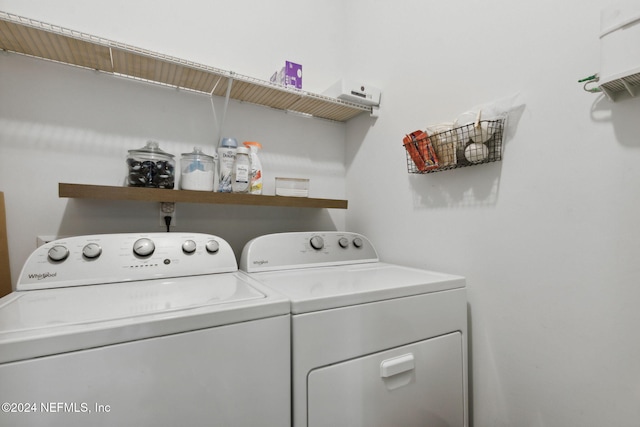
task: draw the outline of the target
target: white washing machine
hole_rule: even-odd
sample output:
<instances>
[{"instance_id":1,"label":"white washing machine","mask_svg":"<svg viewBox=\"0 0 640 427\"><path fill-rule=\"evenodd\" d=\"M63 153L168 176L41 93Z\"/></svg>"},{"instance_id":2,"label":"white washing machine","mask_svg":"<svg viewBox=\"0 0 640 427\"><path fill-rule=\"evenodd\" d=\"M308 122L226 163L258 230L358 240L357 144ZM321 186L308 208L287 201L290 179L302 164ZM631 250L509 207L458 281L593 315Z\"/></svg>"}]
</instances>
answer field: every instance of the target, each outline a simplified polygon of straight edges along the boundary
<instances>
[{"instance_id":1,"label":"white washing machine","mask_svg":"<svg viewBox=\"0 0 640 427\"><path fill-rule=\"evenodd\" d=\"M292 346L292 406L294 427L378 427L401 426L457 427L468 426L467 348L467 316L465 278L381 262L371 242L362 235L344 232L277 233L259 237L245 244L239 267L265 285L287 296L291 302Z\"/></svg>"},{"instance_id":2,"label":"white washing machine","mask_svg":"<svg viewBox=\"0 0 640 427\"><path fill-rule=\"evenodd\" d=\"M76 237L55 241L37 249L26 262L19 278L16 291L0 300L0 426L266 426L281 427L290 425L290 320L288 300L239 272L233 251L227 242L216 236L192 233L152 233L99 235Z\"/></svg>"}]
</instances>

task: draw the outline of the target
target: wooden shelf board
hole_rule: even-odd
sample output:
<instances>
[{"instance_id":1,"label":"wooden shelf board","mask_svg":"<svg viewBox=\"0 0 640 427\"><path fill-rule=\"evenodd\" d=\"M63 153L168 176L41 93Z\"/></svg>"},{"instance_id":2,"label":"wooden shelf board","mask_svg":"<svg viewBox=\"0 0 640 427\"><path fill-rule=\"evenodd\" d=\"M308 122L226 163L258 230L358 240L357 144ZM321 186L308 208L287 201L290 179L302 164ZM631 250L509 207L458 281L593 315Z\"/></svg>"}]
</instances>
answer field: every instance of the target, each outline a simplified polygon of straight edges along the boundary
<instances>
[{"instance_id":1,"label":"wooden shelf board","mask_svg":"<svg viewBox=\"0 0 640 427\"><path fill-rule=\"evenodd\" d=\"M288 207L348 209L348 200L293 197L209 192L182 190L174 190L150 188L128 187L59 183L59 198L71 198L105 200L129 200L136 201L190 203L265 206Z\"/></svg>"}]
</instances>

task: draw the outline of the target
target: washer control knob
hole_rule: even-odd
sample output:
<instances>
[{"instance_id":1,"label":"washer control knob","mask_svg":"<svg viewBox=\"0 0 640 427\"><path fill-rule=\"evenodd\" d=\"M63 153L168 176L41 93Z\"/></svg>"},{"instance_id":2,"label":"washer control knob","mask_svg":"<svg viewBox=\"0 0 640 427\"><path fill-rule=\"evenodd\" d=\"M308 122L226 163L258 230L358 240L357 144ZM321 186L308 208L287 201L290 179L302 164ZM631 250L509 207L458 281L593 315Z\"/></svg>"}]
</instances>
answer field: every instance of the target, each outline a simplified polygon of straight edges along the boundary
<instances>
[{"instance_id":1,"label":"washer control knob","mask_svg":"<svg viewBox=\"0 0 640 427\"><path fill-rule=\"evenodd\" d=\"M185 254L191 254L195 252L196 250L196 245L195 241L191 240L186 240L182 245L182 249Z\"/></svg>"},{"instance_id":2,"label":"washer control knob","mask_svg":"<svg viewBox=\"0 0 640 427\"><path fill-rule=\"evenodd\" d=\"M212 240L208 240L206 244L206 249L208 253L214 254L218 252L219 250L219 242L215 240L211 239Z\"/></svg>"},{"instance_id":3,"label":"washer control knob","mask_svg":"<svg viewBox=\"0 0 640 427\"><path fill-rule=\"evenodd\" d=\"M58 262L63 261L67 258L69 254L69 250L64 246L60 245L56 245L49 249L48 254L48 258L52 261Z\"/></svg>"},{"instance_id":4,"label":"washer control knob","mask_svg":"<svg viewBox=\"0 0 640 427\"><path fill-rule=\"evenodd\" d=\"M310 240L310 244L312 248L316 250L320 250L323 249L324 245L324 241L322 237L318 236L313 236Z\"/></svg>"},{"instance_id":5,"label":"washer control knob","mask_svg":"<svg viewBox=\"0 0 640 427\"><path fill-rule=\"evenodd\" d=\"M353 245L357 248L361 248L363 246L363 242L361 238L359 237L357 237L353 239Z\"/></svg>"},{"instance_id":6,"label":"washer control knob","mask_svg":"<svg viewBox=\"0 0 640 427\"><path fill-rule=\"evenodd\" d=\"M338 242L339 246L342 248L347 248L349 245L349 240L345 237L341 237Z\"/></svg>"},{"instance_id":7,"label":"washer control knob","mask_svg":"<svg viewBox=\"0 0 640 427\"><path fill-rule=\"evenodd\" d=\"M101 255L102 251L101 247L96 243L88 243L90 244L85 245L82 250L83 256L89 259L93 259L97 258Z\"/></svg>"},{"instance_id":8,"label":"washer control knob","mask_svg":"<svg viewBox=\"0 0 640 427\"><path fill-rule=\"evenodd\" d=\"M142 238L135 241L133 248L133 252L137 255L142 257L146 257L152 255L155 250L155 244L151 239L147 238Z\"/></svg>"}]
</instances>

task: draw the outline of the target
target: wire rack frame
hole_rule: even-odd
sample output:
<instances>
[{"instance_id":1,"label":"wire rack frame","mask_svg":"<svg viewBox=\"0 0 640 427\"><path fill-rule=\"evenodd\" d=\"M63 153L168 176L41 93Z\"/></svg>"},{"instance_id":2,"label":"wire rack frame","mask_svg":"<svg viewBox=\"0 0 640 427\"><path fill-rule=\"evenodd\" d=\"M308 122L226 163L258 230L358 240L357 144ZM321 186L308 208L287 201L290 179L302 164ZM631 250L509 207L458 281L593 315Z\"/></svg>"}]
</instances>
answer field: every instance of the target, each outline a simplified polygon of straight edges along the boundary
<instances>
[{"instance_id":1,"label":"wire rack frame","mask_svg":"<svg viewBox=\"0 0 640 427\"><path fill-rule=\"evenodd\" d=\"M420 170L409 151L405 149L408 174L426 174L489 163L502 160L502 152L503 148L505 117L492 120L484 120L479 122L478 127L473 123L428 135L428 141L433 147L438 160L438 166L430 169ZM421 149L413 150L413 155L419 155L424 161L426 159ZM418 148L423 145L417 144Z\"/></svg>"},{"instance_id":2,"label":"wire rack frame","mask_svg":"<svg viewBox=\"0 0 640 427\"><path fill-rule=\"evenodd\" d=\"M372 107L297 89L290 88L270 82L144 49L5 12L0 10L0 50L6 51L128 78L209 95L225 96L228 80L234 82L230 98L240 101L329 120L344 122L364 112L372 112Z\"/></svg>"}]
</instances>

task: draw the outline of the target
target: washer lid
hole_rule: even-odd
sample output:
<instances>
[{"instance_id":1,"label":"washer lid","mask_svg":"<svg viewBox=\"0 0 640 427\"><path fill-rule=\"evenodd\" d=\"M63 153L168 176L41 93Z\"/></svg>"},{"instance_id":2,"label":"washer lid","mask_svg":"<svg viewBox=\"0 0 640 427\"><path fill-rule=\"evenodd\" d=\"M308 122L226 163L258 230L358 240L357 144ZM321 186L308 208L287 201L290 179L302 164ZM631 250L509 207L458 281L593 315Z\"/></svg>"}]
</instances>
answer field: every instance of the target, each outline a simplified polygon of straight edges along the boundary
<instances>
[{"instance_id":1,"label":"washer lid","mask_svg":"<svg viewBox=\"0 0 640 427\"><path fill-rule=\"evenodd\" d=\"M252 276L264 284L288 297L291 302L291 313L296 314L404 297L465 287L464 277L379 262L375 263L328 267L322 267L272 272L253 273Z\"/></svg>"},{"instance_id":2,"label":"washer lid","mask_svg":"<svg viewBox=\"0 0 640 427\"><path fill-rule=\"evenodd\" d=\"M237 272L173 279L140 281L114 284L15 292L0 300L0 363L15 360L93 347L251 320L289 313L289 305L287 300L262 287L258 289L249 283L246 274Z\"/></svg>"}]
</instances>

